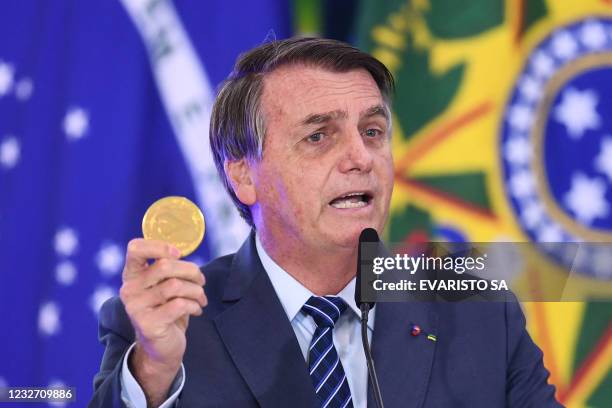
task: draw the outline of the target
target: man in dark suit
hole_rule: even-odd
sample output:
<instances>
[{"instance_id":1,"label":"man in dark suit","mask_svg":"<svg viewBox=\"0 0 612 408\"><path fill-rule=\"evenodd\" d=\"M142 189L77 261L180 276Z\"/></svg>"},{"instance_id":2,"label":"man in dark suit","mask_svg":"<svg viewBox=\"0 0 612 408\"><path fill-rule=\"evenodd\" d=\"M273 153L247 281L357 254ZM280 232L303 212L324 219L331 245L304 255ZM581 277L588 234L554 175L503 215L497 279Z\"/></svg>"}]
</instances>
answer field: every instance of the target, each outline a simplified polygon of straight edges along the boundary
<instances>
[{"instance_id":1,"label":"man in dark suit","mask_svg":"<svg viewBox=\"0 0 612 408\"><path fill-rule=\"evenodd\" d=\"M211 118L211 146L218 171L242 216L254 229L238 253L220 258L201 268L178 259L178 250L163 242L135 239L128 246L120 297L107 301L100 314L100 338L106 348L90 406L106 406L353 407L372 406L354 291L358 236L365 227L382 231L387 218L393 183L390 100L393 86L391 75L379 61L345 44L323 39L293 39L265 44L241 56L217 98ZM558 407L541 354L525 330L525 320L517 303L412 303L378 303L370 313L367 334L371 340L384 402L387 407L495 407ZM411 334L411 325L416 323L425 333L436 333L436 341Z\"/></svg>"}]
</instances>

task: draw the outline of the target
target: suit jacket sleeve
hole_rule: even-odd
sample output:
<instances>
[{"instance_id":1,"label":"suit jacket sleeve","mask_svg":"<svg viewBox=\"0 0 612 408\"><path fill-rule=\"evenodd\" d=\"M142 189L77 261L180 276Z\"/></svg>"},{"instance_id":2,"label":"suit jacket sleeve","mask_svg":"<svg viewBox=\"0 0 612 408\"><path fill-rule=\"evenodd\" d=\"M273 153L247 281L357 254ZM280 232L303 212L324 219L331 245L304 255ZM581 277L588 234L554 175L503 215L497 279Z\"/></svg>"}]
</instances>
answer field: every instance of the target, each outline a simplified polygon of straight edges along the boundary
<instances>
[{"instance_id":1,"label":"suit jacket sleeve","mask_svg":"<svg viewBox=\"0 0 612 408\"><path fill-rule=\"evenodd\" d=\"M508 333L507 349L508 368L506 380L507 394L507 407L562 407L555 398L555 387L548 383L549 373L543 364L543 352L534 344L527 331L525 325L525 317L517 301L506 302L506 317Z\"/></svg>"},{"instance_id":2,"label":"suit jacket sleeve","mask_svg":"<svg viewBox=\"0 0 612 408\"><path fill-rule=\"evenodd\" d=\"M99 312L99 341L104 345L105 349L99 372L94 376L94 395L88 407L126 407L121 398L121 387L120 383L121 367L124 356L130 346L134 341L134 331L123 305L117 296L106 301Z\"/></svg>"}]
</instances>

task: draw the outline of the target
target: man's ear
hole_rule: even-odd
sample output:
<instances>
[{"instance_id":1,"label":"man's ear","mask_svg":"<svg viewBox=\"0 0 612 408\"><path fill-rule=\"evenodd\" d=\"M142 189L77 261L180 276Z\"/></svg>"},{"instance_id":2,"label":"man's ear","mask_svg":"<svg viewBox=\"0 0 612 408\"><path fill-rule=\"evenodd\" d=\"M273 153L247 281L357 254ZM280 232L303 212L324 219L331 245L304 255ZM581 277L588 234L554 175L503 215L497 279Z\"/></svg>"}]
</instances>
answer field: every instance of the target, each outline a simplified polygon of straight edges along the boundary
<instances>
[{"instance_id":1,"label":"man's ear","mask_svg":"<svg viewBox=\"0 0 612 408\"><path fill-rule=\"evenodd\" d=\"M247 159L244 157L238 160L226 160L224 164L225 172L233 189L234 192L239 200L244 204L248 206L254 205L256 202L256 192L251 173L252 170Z\"/></svg>"}]
</instances>

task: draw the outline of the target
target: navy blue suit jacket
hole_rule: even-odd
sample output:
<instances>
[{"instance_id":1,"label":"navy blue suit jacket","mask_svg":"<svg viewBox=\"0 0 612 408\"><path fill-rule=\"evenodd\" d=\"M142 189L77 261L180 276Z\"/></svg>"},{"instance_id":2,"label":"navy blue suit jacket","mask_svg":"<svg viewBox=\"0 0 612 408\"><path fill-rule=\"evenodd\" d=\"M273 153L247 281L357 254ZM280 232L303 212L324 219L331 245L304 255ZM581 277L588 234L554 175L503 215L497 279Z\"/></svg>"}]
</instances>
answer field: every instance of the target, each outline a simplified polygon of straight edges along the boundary
<instances>
[{"instance_id":1,"label":"navy blue suit jacket","mask_svg":"<svg viewBox=\"0 0 612 408\"><path fill-rule=\"evenodd\" d=\"M525 328L525 318L516 302L450 302L377 303L372 348L385 407L560 407L554 398L554 387L547 383L548 373L542 364L542 353L532 341ZM215 260L202 269L207 278L206 291L209 303L201 317L191 317L187 333L187 347L183 362L186 370L186 382L180 397L179 407L274 407L311 408L316 406L316 398L306 364L289 320L257 255L253 233L238 252ZM124 354L134 340L134 331L119 298L113 298L105 303L100 313L99 338L106 348L100 369L94 380L95 392L89 407L121 407L120 371ZM424 332L436 334L437 341L428 340L425 335L411 336L409 327L412 322L419 324ZM368 406L375 407L370 390Z\"/></svg>"}]
</instances>

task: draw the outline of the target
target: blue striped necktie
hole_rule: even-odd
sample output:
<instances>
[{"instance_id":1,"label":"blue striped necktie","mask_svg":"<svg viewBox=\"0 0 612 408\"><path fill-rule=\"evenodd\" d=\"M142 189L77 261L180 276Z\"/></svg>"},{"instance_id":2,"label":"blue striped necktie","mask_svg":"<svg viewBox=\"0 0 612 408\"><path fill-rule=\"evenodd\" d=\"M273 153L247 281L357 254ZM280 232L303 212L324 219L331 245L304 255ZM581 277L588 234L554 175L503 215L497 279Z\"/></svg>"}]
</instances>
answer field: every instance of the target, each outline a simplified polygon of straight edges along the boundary
<instances>
[{"instance_id":1,"label":"blue striped necktie","mask_svg":"<svg viewBox=\"0 0 612 408\"><path fill-rule=\"evenodd\" d=\"M353 407L350 389L344 370L333 342L333 328L339 317L346 310L347 305L340 297L332 296L319 297L313 296L303 305L302 310L313 318L317 326L309 350L309 372L322 408L338 408Z\"/></svg>"}]
</instances>

